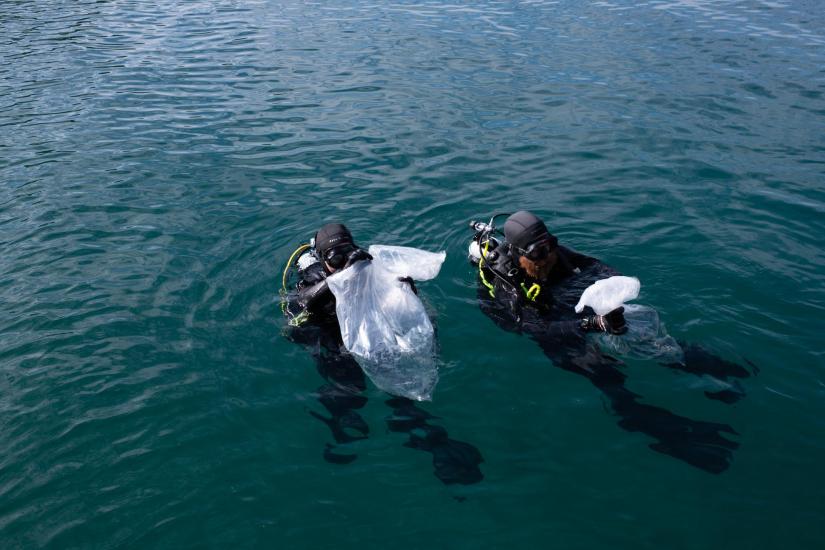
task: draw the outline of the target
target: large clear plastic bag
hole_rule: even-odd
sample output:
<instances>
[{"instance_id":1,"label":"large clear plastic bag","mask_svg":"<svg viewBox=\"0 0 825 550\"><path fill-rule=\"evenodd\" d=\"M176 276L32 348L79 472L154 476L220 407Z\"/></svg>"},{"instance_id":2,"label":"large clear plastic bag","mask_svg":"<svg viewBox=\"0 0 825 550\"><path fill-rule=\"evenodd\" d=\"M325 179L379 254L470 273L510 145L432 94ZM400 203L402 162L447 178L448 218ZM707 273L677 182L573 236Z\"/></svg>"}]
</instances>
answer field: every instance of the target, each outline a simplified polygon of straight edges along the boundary
<instances>
[{"instance_id":1,"label":"large clear plastic bag","mask_svg":"<svg viewBox=\"0 0 825 550\"><path fill-rule=\"evenodd\" d=\"M411 277L419 281L434 278L438 273L446 255L405 247L373 245L368 249L374 260L361 261L327 278L328 284L336 299L336 311L344 344L376 386L389 393L418 400L430 399L438 378L435 354L434 330L423 304L407 283L399 281L399 277Z\"/></svg>"}]
</instances>

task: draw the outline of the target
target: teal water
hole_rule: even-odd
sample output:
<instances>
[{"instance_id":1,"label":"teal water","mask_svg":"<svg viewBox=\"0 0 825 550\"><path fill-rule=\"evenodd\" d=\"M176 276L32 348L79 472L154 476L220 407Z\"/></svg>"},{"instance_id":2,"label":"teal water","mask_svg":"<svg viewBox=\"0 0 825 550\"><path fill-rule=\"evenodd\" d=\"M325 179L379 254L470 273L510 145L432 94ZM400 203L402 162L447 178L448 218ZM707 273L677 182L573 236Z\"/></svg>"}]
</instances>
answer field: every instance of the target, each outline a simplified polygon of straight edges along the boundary
<instances>
[{"instance_id":1,"label":"teal water","mask_svg":"<svg viewBox=\"0 0 825 550\"><path fill-rule=\"evenodd\" d=\"M825 537L825 322L825 17L818 2L799 0L400 2L151 1L6 1L0 11L0 548L194 548L208 547L361 548L820 548ZM753 362L760 374L742 381L747 397L731 405L703 397L714 381L672 371L648 361L627 360L628 386L647 402L693 418L732 425L739 445L730 469L716 476L649 449L650 437L621 430L596 389L583 378L553 367L533 342L499 330L476 306L474 274L465 260L469 219L521 208L534 209L565 243L642 279L641 302L657 308L670 333L738 363ZM434 477L431 455L405 447L406 435L387 431L385 395L371 386L362 414L372 429L369 439L351 445L359 459L345 466L321 459L330 431L307 413L321 410L313 393L322 383L309 352L285 339L276 295L283 261L328 220L345 221L360 242L407 245L449 252L440 277L419 286L439 325L441 377L432 402L423 405L455 439L473 443L484 456L482 483L447 487Z\"/></svg>"}]
</instances>

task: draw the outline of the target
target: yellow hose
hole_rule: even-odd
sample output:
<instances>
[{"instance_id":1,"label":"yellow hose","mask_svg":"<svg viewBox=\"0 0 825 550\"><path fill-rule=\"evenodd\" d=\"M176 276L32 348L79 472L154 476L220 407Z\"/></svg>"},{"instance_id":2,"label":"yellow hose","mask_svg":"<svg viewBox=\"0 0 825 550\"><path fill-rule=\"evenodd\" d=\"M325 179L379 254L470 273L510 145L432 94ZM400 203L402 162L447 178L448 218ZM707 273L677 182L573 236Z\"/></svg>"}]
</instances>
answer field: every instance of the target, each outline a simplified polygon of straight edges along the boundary
<instances>
[{"instance_id":1,"label":"yellow hose","mask_svg":"<svg viewBox=\"0 0 825 550\"><path fill-rule=\"evenodd\" d=\"M287 262L282 277L281 304L281 308L284 313L286 311L287 301L286 297L288 292L286 285L289 271L293 264L297 255L311 247L309 244L302 244L292 253Z\"/></svg>"},{"instance_id":2,"label":"yellow hose","mask_svg":"<svg viewBox=\"0 0 825 550\"><path fill-rule=\"evenodd\" d=\"M287 292L286 286L289 269L290 269L297 255L309 248L310 248L310 244L302 244L294 251L287 262L283 273L282 282L282 291Z\"/></svg>"},{"instance_id":3,"label":"yellow hose","mask_svg":"<svg viewBox=\"0 0 825 550\"><path fill-rule=\"evenodd\" d=\"M489 249L490 240L489 242L489 235L485 245L484 251L480 253L479 266L479 272L480 278L482 282L488 289L490 296L494 298L495 297L494 286L488 282L483 272L483 263Z\"/></svg>"}]
</instances>

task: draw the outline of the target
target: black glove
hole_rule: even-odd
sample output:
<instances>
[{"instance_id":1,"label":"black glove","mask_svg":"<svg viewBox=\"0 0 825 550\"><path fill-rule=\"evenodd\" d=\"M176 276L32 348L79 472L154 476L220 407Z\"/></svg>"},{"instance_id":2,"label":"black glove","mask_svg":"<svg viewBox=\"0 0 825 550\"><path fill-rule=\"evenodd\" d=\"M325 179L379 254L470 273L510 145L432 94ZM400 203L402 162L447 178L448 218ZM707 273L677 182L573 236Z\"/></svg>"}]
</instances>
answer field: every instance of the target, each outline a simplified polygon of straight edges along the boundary
<instances>
[{"instance_id":1,"label":"black glove","mask_svg":"<svg viewBox=\"0 0 825 550\"><path fill-rule=\"evenodd\" d=\"M373 258L368 252L364 250L359 248L350 253L344 266L344 270L345 269L351 266L355 263L359 261L370 260L370 262Z\"/></svg>"},{"instance_id":2,"label":"black glove","mask_svg":"<svg viewBox=\"0 0 825 550\"><path fill-rule=\"evenodd\" d=\"M416 286L412 278L408 276L406 277L398 277L398 280L401 282L407 283L410 287L413 292L413 293L417 295L418 293Z\"/></svg>"},{"instance_id":3,"label":"black glove","mask_svg":"<svg viewBox=\"0 0 825 550\"><path fill-rule=\"evenodd\" d=\"M618 335L624 334L627 330L626 322L624 316L624 308L620 307L611 311L605 315L595 315L586 317L582 319L581 328L586 331L596 331L607 332L611 334Z\"/></svg>"}]
</instances>

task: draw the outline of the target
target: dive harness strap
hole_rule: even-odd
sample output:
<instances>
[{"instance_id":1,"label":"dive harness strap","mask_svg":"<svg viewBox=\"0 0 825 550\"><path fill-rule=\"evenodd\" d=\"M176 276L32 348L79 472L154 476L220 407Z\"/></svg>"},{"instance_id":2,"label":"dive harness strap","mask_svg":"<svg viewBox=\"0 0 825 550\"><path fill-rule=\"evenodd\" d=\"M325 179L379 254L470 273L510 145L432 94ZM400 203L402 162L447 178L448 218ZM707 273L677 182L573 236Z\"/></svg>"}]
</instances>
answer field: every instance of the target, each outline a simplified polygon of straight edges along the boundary
<instances>
[{"instance_id":1,"label":"dive harness strap","mask_svg":"<svg viewBox=\"0 0 825 550\"><path fill-rule=\"evenodd\" d=\"M487 279L484 273L483 266L485 260L488 254L490 241L488 237L485 243L484 249L479 260L479 273L482 284L488 289L489 295L493 298L495 298L495 291L494 287ZM523 282L519 284L526 297L531 301L535 302L541 291L541 286L535 282L528 288ZM490 265L489 269L495 273L494 269Z\"/></svg>"},{"instance_id":2,"label":"dive harness strap","mask_svg":"<svg viewBox=\"0 0 825 550\"><path fill-rule=\"evenodd\" d=\"M535 301L539 294L541 290L541 286L534 282L528 289L523 282L519 284L521 288L524 292L527 298L532 301Z\"/></svg>"},{"instance_id":3,"label":"dive harness strap","mask_svg":"<svg viewBox=\"0 0 825 550\"><path fill-rule=\"evenodd\" d=\"M296 327L301 325L309 320L310 315L307 310L303 310L297 315L289 318L288 323L291 326Z\"/></svg>"},{"instance_id":4,"label":"dive harness strap","mask_svg":"<svg viewBox=\"0 0 825 550\"><path fill-rule=\"evenodd\" d=\"M481 281L488 290L489 294L492 298L495 298L494 286L488 282L484 273L483 266L487 253L488 253L490 241L488 236L483 253L480 254L479 264L479 273Z\"/></svg>"}]
</instances>

